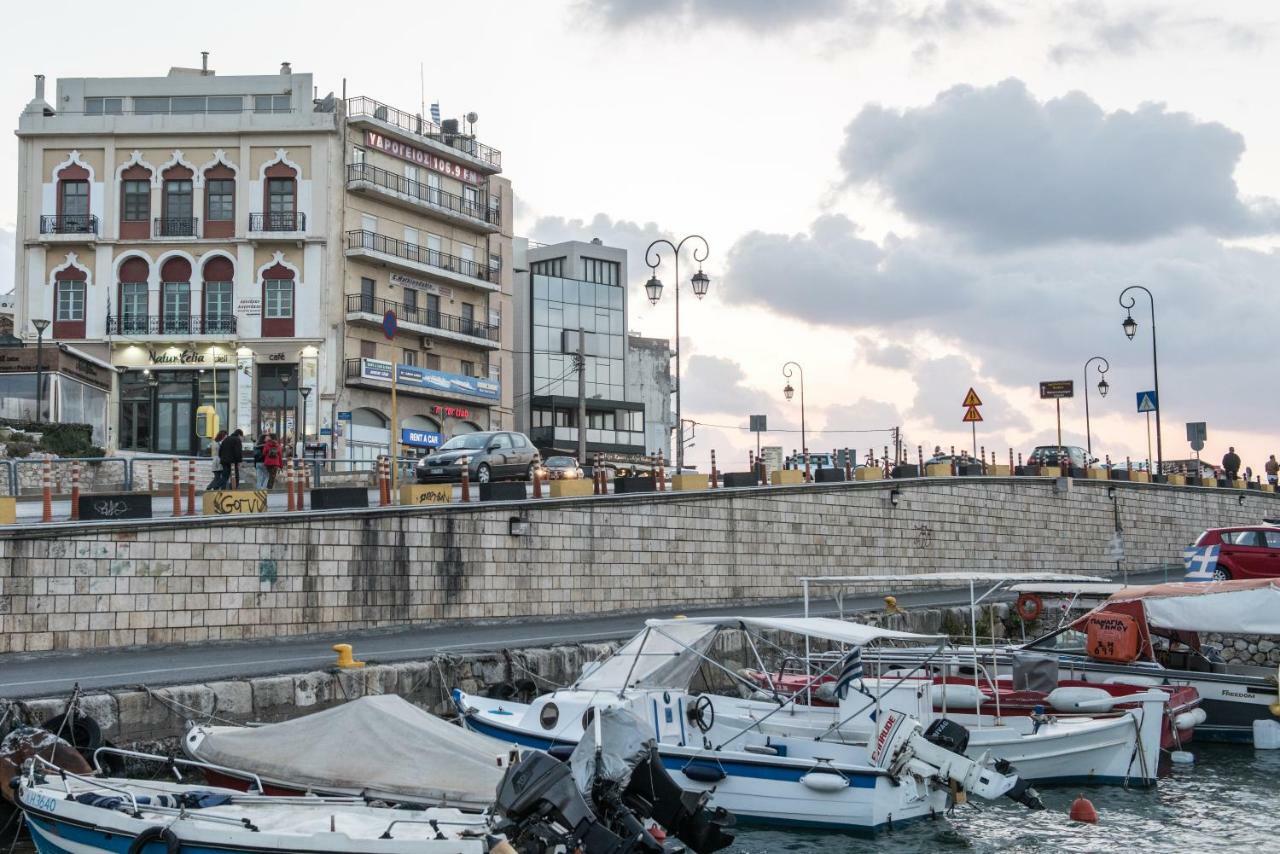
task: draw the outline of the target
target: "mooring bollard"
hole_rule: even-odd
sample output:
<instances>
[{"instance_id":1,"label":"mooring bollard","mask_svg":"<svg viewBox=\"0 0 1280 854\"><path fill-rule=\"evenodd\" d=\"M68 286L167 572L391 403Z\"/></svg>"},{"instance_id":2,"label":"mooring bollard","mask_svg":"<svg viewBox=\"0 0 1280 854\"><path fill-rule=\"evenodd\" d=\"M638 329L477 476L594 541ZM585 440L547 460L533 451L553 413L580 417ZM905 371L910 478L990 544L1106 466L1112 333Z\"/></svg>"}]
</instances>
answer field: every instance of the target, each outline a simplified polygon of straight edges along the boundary
<instances>
[{"instance_id":1,"label":"mooring bollard","mask_svg":"<svg viewBox=\"0 0 1280 854\"><path fill-rule=\"evenodd\" d=\"M172 497L173 503L172 516L177 517L182 516L181 497L181 473L179 461L176 458L172 460Z\"/></svg>"},{"instance_id":2,"label":"mooring bollard","mask_svg":"<svg viewBox=\"0 0 1280 854\"><path fill-rule=\"evenodd\" d=\"M718 472L716 462L715 451L713 448L710 453L710 488L717 488L718 484Z\"/></svg>"},{"instance_id":3,"label":"mooring bollard","mask_svg":"<svg viewBox=\"0 0 1280 854\"><path fill-rule=\"evenodd\" d=\"M195 460L193 459L188 461L187 507L187 515L192 516L196 515L195 503L196 495L196 479L197 473Z\"/></svg>"},{"instance_id":4,"label":"mooring bollard","mask_svg":"<svg viewBox=\"0 0 1280 854\"><path fill-rule=\"evenodd\" d=\"M462 467L461 494L461 501L464 503L470 503L470 496L469 464Z\"/></svg>"},{"instance_id":5,"label":"mooring bollard","mask_svg":"<svg viewBox=\"0 0 1280 854\"><path fill-rule=\"evenodd\" d=\"M42 469L42 497L43 501L42 518L44 522L53 522L52 503L52 461L47 457L43 462Z\"/></svg>"},{"instance_id":6,"label":"mooring bollard","mask_svg":"<svg viewBox=\"0 0 1280 854\"><path fill-rule=\"evenodd\" d=\"M73 522L79 520L79 510L78 506L80 494L80 462L77 460L72 462L71 499L70 518Z\"/></svg>"},{"instance_id":7,"label":"mooring bollard","mask_svg":"<svg viewBox=\"0 0 1280 854\"><path fill-rule=\"evenodd\" d=\"M292 465L287 462L284 468L287 496L287 512L294 512L296 509L295 503L294 480L294 473ZM380 503L381 501L381 489L380 491Z\"/></svg>"},{"instance_id":8,"label":"mooring bollard","mask_svg":"<svg viewBox=\"0 0 1280 854\"><path fill-rule=\"evenodd\" d=\"M305 498L306 492L309 487L307 478L308 472L306 464L303 460L295 459L294 463L295 467L295 485L297 490L296 503L297 512L305 510Z\"/></svg>"}]
</instances>

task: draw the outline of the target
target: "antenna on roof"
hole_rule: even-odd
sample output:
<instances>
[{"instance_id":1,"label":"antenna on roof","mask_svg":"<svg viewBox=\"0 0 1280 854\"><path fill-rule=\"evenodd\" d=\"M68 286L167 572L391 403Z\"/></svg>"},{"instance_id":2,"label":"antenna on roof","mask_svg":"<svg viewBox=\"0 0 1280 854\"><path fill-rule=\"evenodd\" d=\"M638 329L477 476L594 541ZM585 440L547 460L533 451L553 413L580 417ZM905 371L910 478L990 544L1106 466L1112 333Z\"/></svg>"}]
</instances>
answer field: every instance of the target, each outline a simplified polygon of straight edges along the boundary
<instances>
[{"instance_id":1,"label":"antenna on roof","mask_svg":"<svg viewBox=\"0 0 1280 854\"><path fill-rule=\"evenodd\" d=\"M476 112L472 111L467 113L465 117L470 126L470 135L474 137L474 124L479 118Z\"/></svg>"},{"instance_id":2,"label":"antenna on roof","mask_svg":"<svg viewBox=\"0 0 1280 854\"><path fill-rule=\"evenodd\" d=\"M201 51L202 61L201 70L201 74L207 76L209 72L208 63L209 51Z\"/></svg>"}]
</instances>

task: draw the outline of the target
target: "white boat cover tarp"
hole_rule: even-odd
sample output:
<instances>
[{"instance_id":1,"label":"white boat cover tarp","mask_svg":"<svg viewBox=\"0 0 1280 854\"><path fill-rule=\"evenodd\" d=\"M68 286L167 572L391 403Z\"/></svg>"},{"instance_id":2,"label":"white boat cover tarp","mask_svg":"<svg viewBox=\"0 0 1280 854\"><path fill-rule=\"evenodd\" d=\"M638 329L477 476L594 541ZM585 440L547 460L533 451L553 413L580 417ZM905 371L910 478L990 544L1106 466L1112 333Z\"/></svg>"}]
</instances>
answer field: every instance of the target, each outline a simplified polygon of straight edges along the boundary
<instances>
[{"instance_id":1,"label":"white boat cover tarp","mask_svg":"<svg viewBox=\"0 0 1280 854\"><path fill-rule=\"evenodd\" d=\"M574 687L581 690L619 691L625 688L684 688L690 683L712 642L718 626L689 620L656 621L664 626L660 632L647 628L634 637L608 659L593 669L586 670Z\"/></svg>"},{"instance_id":2,"label":"white boat cover tarp","mask_svg":"<svg viewBox=\"0 0 1280 854\"><path fill-rule=\"evenodd\" d=\"M1141 601L1149 626L1173 630L1245 634L1280 635L1280 583L1270 579L1250 580L1213 582L1178 582L1142 587L1128 587L1110 596L1108 603Z\"/></svg>"},{"instance_id":3,"label":"white boat cover tarp","mask_svg":"<svg viewBox=\"0 0 1280 854\"><path fill-rule=\"evenodd\" d=\"M325 792L364 793L374 797L423 803L482 808L492 805L506 766L509 744L457 727L392 694L360 698L330 709L285 722L258 727L200 727L205 738L192 750L189 738L183 741L194 759L260 775L264 779Z\"/></svg>"},{"instance_id":4,"label":"white boat cover tarp","mask_svg":"<svg viewBox=\"0 0 1280 854\"><path fill-rule=\"evenodd\" d=\"M917 643L933 643L945 637L940 635L925 635L893 630L830 618L810 617L750 617L724 616L720 617L698 617L676 620L649 620L646 625L668 631L672 627L689 624L722 628L744 628L756 631L778 631L852 645L862 646L876 641L893 640Z\"/></svg>"}]
</instances>

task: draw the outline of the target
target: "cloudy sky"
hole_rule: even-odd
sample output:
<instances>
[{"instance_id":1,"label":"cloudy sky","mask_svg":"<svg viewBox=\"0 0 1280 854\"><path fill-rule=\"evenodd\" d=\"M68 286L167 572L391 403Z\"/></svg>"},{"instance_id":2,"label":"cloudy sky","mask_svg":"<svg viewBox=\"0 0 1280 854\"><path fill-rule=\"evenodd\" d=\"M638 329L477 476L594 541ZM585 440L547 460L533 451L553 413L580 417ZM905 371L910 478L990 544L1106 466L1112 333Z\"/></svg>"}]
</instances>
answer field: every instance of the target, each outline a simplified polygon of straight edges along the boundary
<instances>
[{"instance_id":1,"label":"cloudy sky","mask_svg":"<svg viewBox=\"0 0 1280 854\"><path fill-rule=\"evenodd\" d=\"M776 431L799 429L799 403L782 398L784 361L804 365L810 448L883 447L889 435L872 430L901 424L909 444L969 445L960 402L971 385L985 401L977 442L1003 456L1054 440L1054 407L1037 399L1038 380L1076 379L1093 354L1110 359L1108 399L1092 401L1095 452L1146 458L1146 423L1135 411L1135 393L1152 387L1150 307L1139 293L1137 340L1124 338L1119 293L1129 283L1148 286L1156 298L1166 459L1187 457L1183 422L1207 420L1213 459L1234 443L1256 471L1280 443L1273 351L1279 330L1280 118L1274 106L1280 9L1266 3L937 0L573 0L371 7L319 3L229 4L174 31L169 4L87 4L66 29L67 6L24 13L27 32L60 31L56 52L42 39L16 40L0 60L7 82L0 106L15 118L30 95L31 77L143 75L197 63L202 49L220 73L270 73L285 59L314 75L322 93L343 88L411 109L420 103L419 64L425 69L425 99L440 101L445 116L476 110L481 140L500 148L519 199L517 231L538 241L596 237L632 250L632 328L647 335L673 337L671 261L658 268L668 292L657 308L643 298L644 248L654 237L702 233L710 243L711 296L699 303L683 285L684 415L701 423L689 459L701 464L715 447L724 467L755 443L740 427L751 413L766 413ZM12 138L0 150L0 290L12 279L15 148ZM1079 397L1063 406L1064 439L1085 445L1083 403ZM799 435L775 431L764 442L797 448ZM103 34L127 32L132 51Z\"/></svg>"}]
</instances>

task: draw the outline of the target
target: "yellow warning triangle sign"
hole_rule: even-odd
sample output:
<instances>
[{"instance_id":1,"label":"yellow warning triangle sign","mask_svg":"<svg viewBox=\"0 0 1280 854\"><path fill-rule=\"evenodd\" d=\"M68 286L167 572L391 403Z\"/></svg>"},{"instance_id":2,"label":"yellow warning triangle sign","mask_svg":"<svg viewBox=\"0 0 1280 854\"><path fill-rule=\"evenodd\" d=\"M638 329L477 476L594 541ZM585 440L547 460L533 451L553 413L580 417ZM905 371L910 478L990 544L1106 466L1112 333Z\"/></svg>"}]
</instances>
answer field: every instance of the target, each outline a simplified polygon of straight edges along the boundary
<instances>
[{"instance_id":1,"label":"yellow warning triangle sign","mask_svg":"<svg viewBox=\"0 0 1280 854\"><path fill-rule=\"evenodd\" d=\"M961 406L969 407L982 406L982 402L972 387L970 388ZM981 420L980 418L973 420Z\"/></svg>"},{"instance_id":2,"label":"yellow warning triangle sign","mask_svg":"<svg viewBox=\"0 0 1280 854\"><path fill-rule=\"evenodd\" d=\"M962 420L962 423L979 422L983 422L983 417L975 406L969 406Z\"/></svg>"}]
</instances>

